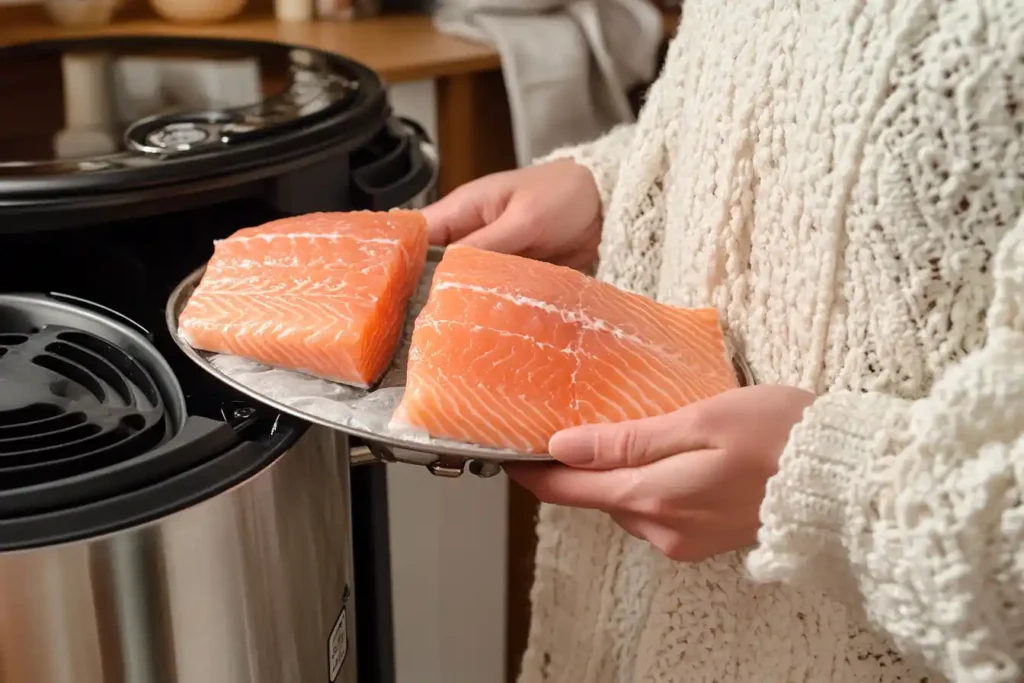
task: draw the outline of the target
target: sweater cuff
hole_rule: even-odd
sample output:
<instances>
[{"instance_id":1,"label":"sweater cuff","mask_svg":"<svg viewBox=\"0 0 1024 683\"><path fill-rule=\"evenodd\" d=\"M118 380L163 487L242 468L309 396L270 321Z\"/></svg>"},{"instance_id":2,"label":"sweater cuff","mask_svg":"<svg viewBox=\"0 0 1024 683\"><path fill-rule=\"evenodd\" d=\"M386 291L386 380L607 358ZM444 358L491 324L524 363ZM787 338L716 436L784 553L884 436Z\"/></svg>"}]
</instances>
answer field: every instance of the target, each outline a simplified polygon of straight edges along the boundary
<instances>
[{"instance_id":1,"label":"sweater cuff","mask_svg":"<svg viewBox=\"0 0 1024 683\"><path fill-rule=\"evenodd\" d=\"M779 581L813 587L846 601L860 595L851 558L859 555L868 538L885 491L886 471L891 466L907 428L908 402L891 397L843 392L820 397L806 410L802 421L794 427L775 476L768 483L760 514L762 526L758 535L758 547L748 556L747 567L755 580L765 582Z\"/></svg>"}]
</instances>

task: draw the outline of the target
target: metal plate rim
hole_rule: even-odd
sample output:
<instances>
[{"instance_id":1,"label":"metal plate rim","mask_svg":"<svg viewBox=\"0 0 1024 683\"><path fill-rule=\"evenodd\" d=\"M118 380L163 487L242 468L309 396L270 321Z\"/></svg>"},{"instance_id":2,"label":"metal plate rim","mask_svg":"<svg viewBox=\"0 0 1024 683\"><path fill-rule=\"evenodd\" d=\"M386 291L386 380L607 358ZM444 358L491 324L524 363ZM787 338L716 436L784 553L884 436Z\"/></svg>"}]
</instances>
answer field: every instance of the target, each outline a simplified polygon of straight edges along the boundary
<instances>
[{"instance_id":1,"label":"metal plate rim","mask_svg":"<svg viewBox=\"0 0 1024 683\"><path fill-rule=\"evenodd\" d=\"M393 449L398 449L436 456L435 463L446 462L453 458L465 465L474 461L485 463L524 462L542 462L554 460L547 454L526 454L481 447L468 444L464 447L446 444L431 444L385 436L357 428L339 424L302 411L275 400L266 397L218 370L198 351L185 342L178 333L178 318L180 313L205 271L205 265L196 269L182 280L172 292L165 308L165 319L169 332L178 348L192 361L213 377L258 402L281 412L311 423ZM749 386L756 383L748 364L738 354L734 354L733 360L740 386ZM433 257L443 253L443 249L431 247Z\"/></svg>"}]
</instances>

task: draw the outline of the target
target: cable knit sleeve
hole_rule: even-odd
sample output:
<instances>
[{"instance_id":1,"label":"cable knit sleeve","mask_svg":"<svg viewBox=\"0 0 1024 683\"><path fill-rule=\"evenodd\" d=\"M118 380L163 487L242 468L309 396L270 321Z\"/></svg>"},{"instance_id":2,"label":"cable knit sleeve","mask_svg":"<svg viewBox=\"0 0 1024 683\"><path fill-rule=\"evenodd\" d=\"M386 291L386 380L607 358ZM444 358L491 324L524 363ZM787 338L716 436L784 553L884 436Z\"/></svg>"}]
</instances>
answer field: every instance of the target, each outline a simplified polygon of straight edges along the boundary
<instances>
[{"instance_id":1,"label":"cable knit sleeve","mask_svg":"<svg viewBox=\"0 0 1024 683\"><path fill-rule=\"evenodd\" d=\"M1020 683L1024 674L1024 218L1004 237L994 260L994 299L987 316L988 342L947 371L924 400L906 401L870 393L834 393L817 399L795 430L763 503L760 546L747 562L755 579L814 585L847 602L856 602L873 622L888 631L903 650L918 652L953 681L977 683Z\"/></svg>"},{"instance_id":2,"label":"cable knit sleeve","mask_svg":"<svg viewBox=\"0 0 1024 683\"><path fill-rule=\"evenodd\" d=\"M594 177L601 199L602 206L607 208L614 188L618 180L620 168L628 153L636 128L636 123L619 125L599 139L582 145L561 148L534 162L540 163L568 158L588 169Z\"/></svg>"}]
</instances>

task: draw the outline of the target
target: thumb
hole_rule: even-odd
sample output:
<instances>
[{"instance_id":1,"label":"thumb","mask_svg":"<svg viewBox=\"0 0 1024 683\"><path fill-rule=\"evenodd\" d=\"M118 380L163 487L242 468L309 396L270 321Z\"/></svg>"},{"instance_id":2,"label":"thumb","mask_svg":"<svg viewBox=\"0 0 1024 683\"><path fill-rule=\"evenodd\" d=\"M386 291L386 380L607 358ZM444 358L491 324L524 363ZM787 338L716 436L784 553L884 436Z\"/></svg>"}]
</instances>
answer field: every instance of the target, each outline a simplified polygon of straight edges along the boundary
<instances>
[{"instance_id":1,"label":"thumb","mask_svg":"<svg viewBox=\"0 0 1024 683\"><path fill-rule=\"evenodd\" d=\"M460 188L424 208L421 213L427 221L428 239L431 245L447 246L482 226L484 222L477 207L470 196Z\"/></svg>"},{"instance_id":2,"label":"thumb","mask_svg":"<svg viewBox=\"0 0 1024 683\"><path fill-rule=\"evenodd\" d=\"M522 216L522 212L513 207L509 207L491 223L459 240L459 244L495 252L510 254L520 254L529 247L535 238L534 233L531 229L531 222Z\"/></svg>"},{"instance_id":3,"label":"thumb","mask_svg":"<svg viewBox=\"0 0 1024 683\"><path fill-rule=\"evenodd\" d=\"M549 453L556 460L573 467L592 469L608 469L640 467L682 452L709 448L707 441L699 432L691 409L684 409L656 417L617 423L596 424L570 428L557 433L549 440Z\"/></svg>"},{"instance_id":4,"label":"thumb","mask_svg":"<svg viewBox=\"0 0 1024 683\"><path fill-rule=\"evenodd\" d=\"M429 240L431 244L445 246L459 241L484 227L503 212L509 201L514 189L514 183L510 181L509 174L500 173L481 178L459 187L432 204L424 208L422 212L427 222Z\"/></svg>"}]
</instances>

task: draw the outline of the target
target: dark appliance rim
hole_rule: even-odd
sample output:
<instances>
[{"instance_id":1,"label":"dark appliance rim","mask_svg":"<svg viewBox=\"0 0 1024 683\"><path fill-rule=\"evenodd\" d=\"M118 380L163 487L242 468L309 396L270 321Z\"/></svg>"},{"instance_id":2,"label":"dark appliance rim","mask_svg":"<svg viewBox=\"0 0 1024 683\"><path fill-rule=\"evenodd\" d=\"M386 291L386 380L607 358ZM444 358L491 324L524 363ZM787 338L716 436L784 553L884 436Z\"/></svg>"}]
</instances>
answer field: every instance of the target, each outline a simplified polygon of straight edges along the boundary
<instances>
[{"instance_id":1,"label":"dark appliance rim","mask_svg":"<svg viewBox=\"0 0 1024 683\"><path fill-rule=\"evenodd\" d=\"M80 474L0 492L0 552L60 544L100 536L160 519L202 502L257 475L291 448L309 427L308 423L262 408L236 422L221 422L199 417L188 417L183 390L163 355L151 342L147 330L127 317L86 300L53 293L1 293L0 306L22 323L45 329L48 324L96 336L131 356L158 386L176 431L166 441L131 458ZM12 328L12 336L22 331Z\"/></svg>"},{"instance_id":2,"label":"dark appliance rim","mask_svg":"<svg viewBox=\"0 0 1024 683\"><path fill-rule=\"evenodd\" d=\"M175 187L179 194L200 191L204 180L222 179L259 169L261 177L272 177L282 172L278 165L288 166L328 144L335 154L355 150L370 140L391 116L386 88L378 74L367 66L338 54L314 48L282 42L246 39L176 36L115 34L111 35L21 42L0 46L0 54L13 59L19 55L62 48L102 49L105 45L122 46L163 44L170 46L249 49L255 50L272 46L286 50L300 50L315 53L329 63L355 75L359 85L357 100L338 111L329 107L292 129L245 143L234 149L224 149L178 158L146 168L136 168L39 177L5 178L0 186L0 199L6 203L42 202L49 198L66 199L68 195L84 196L108 193L115 194L125 201L134 201L131 190L143 190L157 186Z\"/></svg>"}]
</instances>

